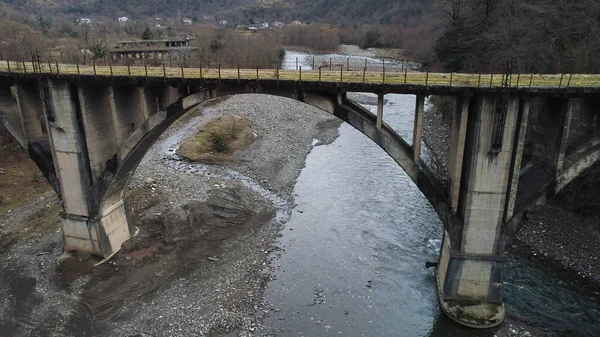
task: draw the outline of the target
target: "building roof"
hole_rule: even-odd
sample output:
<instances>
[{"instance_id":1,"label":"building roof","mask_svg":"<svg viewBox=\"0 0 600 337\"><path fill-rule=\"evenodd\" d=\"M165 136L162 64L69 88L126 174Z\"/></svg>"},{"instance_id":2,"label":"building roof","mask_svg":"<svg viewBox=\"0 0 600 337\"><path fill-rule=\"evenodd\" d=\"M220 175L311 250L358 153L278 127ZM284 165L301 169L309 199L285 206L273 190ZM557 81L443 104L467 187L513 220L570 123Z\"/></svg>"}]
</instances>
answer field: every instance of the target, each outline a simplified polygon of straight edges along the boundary
<instances>
[{"instance_id":1,"label":"building roof","mask_svg":"<svg viewBox=\"0 0 600 337\"><path fill-rule=\"evenodd\" d=\"M165 39L145 40L137 40L121 41L117 41L117 44L129 44L138 43L142 44L149 43L154 43L175 42L186 42L190 40L187 38L168 38L170 39Z\"/></svg>"}]
</instances>

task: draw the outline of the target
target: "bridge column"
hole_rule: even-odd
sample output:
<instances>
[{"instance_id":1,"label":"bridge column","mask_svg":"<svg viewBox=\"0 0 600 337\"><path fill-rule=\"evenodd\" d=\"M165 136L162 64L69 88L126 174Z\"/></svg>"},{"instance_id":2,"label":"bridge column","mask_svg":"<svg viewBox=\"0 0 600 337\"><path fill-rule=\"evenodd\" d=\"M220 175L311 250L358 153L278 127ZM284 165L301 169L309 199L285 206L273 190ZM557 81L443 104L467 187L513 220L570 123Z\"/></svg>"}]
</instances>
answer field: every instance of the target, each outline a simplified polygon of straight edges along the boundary
<instances>
[{"instance_id":1,"label":"bridge column","mask_svg":"<svg viewBox=\"0 0 600 337\"><path fill-rule=\"evenodd\" d=\"M438 283L442 308L446 314L456 321L464 325L481 328L490 327L500 324L504 318L502 273L504 258L501 251L500 238L506 212L511 166L520 153L515 153L515 130L517 126L520 99L516 98L508 98L505 107L501 96L486 95L474 98L470 113L466 116L465 112L469 109L466 101L459 102L455 119L460 121L457 126L453 142L456 144L453 173L456 180L461 147L460 143L465 139L464 163L461 173L462 178L459 186L457 208L458 223L450 227L450 231L444 237L438 270ZM460 134L466 120L466 138Z\"/></svg>"},{"instance_id":2,"label":"bridge column","mask_svg":"<svg viewBox=\"0 0 600 337\"><path fill-rule=\"evenodd\" d=\"M376 125L378 129L381 129L383 124L383 118L384 98L384 94L378 94L377 112L377 116Z\"/></svg>"},{"instance_id":3,"label":"bridge column","mask_svg":"<svg viewBox=\"0 0 600 337\"><path fill-rule=\"evenodd\" d=\"M471 97L461 96L463 97L457 97L455 110L453 116L451 135L451 145L448 172L449 170L449 186L450 190L449 192L451 204L454 211L457 211L463 166L464 155L466 142L467 126Z\"/></svg>"},{"instance_id":4,"label":"bridge column","mask_svg":"<svg viewBox=\"0 0 600 337\"><path fill-rule=\"evenodd\" d=\"M569 98L566 103L563 109L562 116L562 125L559 130L559 134L557 140L557 152L556 150L554 169L555 167L555 175L559 176L562 170L564 165L564 161L567 148L573 115L574 111L575 99Z\"/></svg>"},{"instance_id":5,"label":"bridge column","mask_svg":"<svg viewBox=\"0 0 600 337\"><path fill-rule=\"evenodd\" d=\"M111 182L111 169L116 171L115 153L115 140L118 136L118 129L113 127L115 112L111 103L112 97L109 89L98 86L91 88L77 87L66 82L47 80L40 89L48 126L53 160L62 195L63 208L62 221L65 251L76 251L104 257L108 257L118 250L123 242L130 238L130 233L123 203L116 203L103 208L103 187Z\"/></svg>"},{"instance_id":6,"label":"bridge column","mask_svg":"<svg viewBox=\"0 0 600 337\"><path fill-rule=\"evenodd\" d=\"M505 216L504 221L509 221L513 218L516 199L523 152L524 148L531 104L531 99L522 99L519 103L519 108L513 155L512 166L511 165L510 179L508 195L508 203Z\"/></svg>"},{"instance_id":7,"label":"bridge column","mask_svg":"<svg viewBox=\"0 0 600 337\"><path fill-rule=\"evenodd\" d=\"M45 129L46 125L43 108L40 101L39 91L35 83L24 82L15 84L17 103L21 118L21 122L24 138L30 141L41 139L45 139L47 137Z\"/></svg>"},{"instance_id":8,"label":"bridge column","mask_svg":"<svg viewBox=\"0 0 600 337\"><path fill-rule=\"evenodd\" d=\"M41 95L44 102L44 110L49 128L49 135L54 163L62 194L63 209L62 218L63 233L66 251L74 250L95 253L99 251L98 230L90 220L90 202L88 192L92 182L90 169L85 146L83 131L78 116L78 101L73 94L74 88L63 82L54 82L49 80L41 89Z\"/></svg>"},{"instance_id":9,"label":"bridge column","mask_svg":"<svg viewBox=\"0 0 600 337\"><path fill-rule=\"evenodd\" d=\"M415 115L414 119L413 140L413 146L412 144L413 152L413 159L415 164L419 165L421 160L422 133L425 98L425 95L417 95L416 100Z\"/></svg>"},{"instance_id":10,"label":"bridge column","mask_svg":"<svg viewBox=\"0 0 600 337\"><path fill-rule=\"evenodd\" d=\"M28 141L23 133L19 108L10 86L2 86L0 89L0 122L26 150Z\"/></svg>"}]
</instances>

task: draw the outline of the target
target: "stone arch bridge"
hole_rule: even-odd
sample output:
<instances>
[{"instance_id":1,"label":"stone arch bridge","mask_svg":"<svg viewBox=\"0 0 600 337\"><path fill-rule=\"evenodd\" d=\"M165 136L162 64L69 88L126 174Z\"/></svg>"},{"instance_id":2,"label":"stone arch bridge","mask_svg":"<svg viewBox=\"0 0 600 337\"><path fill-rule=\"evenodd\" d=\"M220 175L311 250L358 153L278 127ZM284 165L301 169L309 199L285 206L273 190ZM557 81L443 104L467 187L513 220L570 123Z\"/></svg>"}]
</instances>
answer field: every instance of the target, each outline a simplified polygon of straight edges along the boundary
<instances>
[{"instance_id":1,"label":"stone arch bridge","mask_svg":"<svg viewBox=\"0 0 600 337\"><path fill-rule=\"evenodd\" d=\"M538 196L559 190L600 158L600 141L596 136L596 120L600 106L600 76L566 75L489 75L359 72L258 70L125 67L103 67L7 62L0 62L0 121L28 152L58 194L63 204L62 221L65 251L80 251L108 258L132 235L124 199L126 185L144 154L165 129L184 113L211 98L242 93L260 93L290 97L322 109L355 127L386 151L408 174L432 204L444 223L445 231L437 272L438 293L443 310L457 322L474 327L490 327L501 323L504 317L503 280L504 251L523 210ZM456 97L447 184L440 183L421 159L424 102L428 94ZM412 147L383 121L383 95L392 93L417 95ZM541 102L537 113L534 140L540 147L537 170L521 170L523 153L533 99ZM378 95L378 110L376 116L348 99L347 92L370 92ZM526 189L535 193L521 193L522 187L541 174L548 178L541 184Z\"/></svg>"}]
</instances>

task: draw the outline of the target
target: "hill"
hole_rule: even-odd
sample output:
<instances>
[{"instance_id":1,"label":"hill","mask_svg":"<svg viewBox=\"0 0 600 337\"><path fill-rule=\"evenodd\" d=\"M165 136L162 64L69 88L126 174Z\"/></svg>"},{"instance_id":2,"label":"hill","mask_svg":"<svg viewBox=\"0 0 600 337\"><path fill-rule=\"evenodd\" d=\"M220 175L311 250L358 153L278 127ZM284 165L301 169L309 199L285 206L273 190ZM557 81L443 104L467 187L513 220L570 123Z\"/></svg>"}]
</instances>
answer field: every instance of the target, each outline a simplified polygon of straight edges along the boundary
<instances>
[{"instance_id":1,"label":"hill","mask_svg":"<svg viewBox=\"0 0 600 337\"><path fill-rule=\"evenodd\" d=\"M218 19L225 19L237 24L247 24L257 20L277 20L287 22L298 20L312 22L323 22L341 25L369 24L406 24L411 18L423 16L431 12L435 0L89 0L85 1L69 0L4 0L3 3L10 8L22 13L43 14L53 13L58 15L110 17L127 16L132 18L153 17L159 16L176 18L183 16L201 18L205 15L214 16Z\"/></svg>"}]
</instances>

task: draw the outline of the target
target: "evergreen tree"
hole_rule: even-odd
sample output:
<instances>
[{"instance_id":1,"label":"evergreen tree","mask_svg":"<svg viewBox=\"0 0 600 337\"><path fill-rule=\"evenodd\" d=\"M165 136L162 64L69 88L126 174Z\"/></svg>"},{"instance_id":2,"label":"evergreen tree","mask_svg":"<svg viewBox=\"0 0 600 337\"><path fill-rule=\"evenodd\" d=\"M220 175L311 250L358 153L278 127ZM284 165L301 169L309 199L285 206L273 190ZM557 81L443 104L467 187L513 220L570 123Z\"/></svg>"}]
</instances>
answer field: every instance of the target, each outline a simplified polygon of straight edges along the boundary
<instances>
[{"instance_id":1,"label":"evergreen tree","mask_svg":"<svg viewBox=\"0 0 600 337\"><path fill-rule=\"evenodd\" d=\"M146 27L141 36L142 39L145 40L149 40L153 39L153 35L149 28L150 27Z\"/></svg>"}]
</instances>

